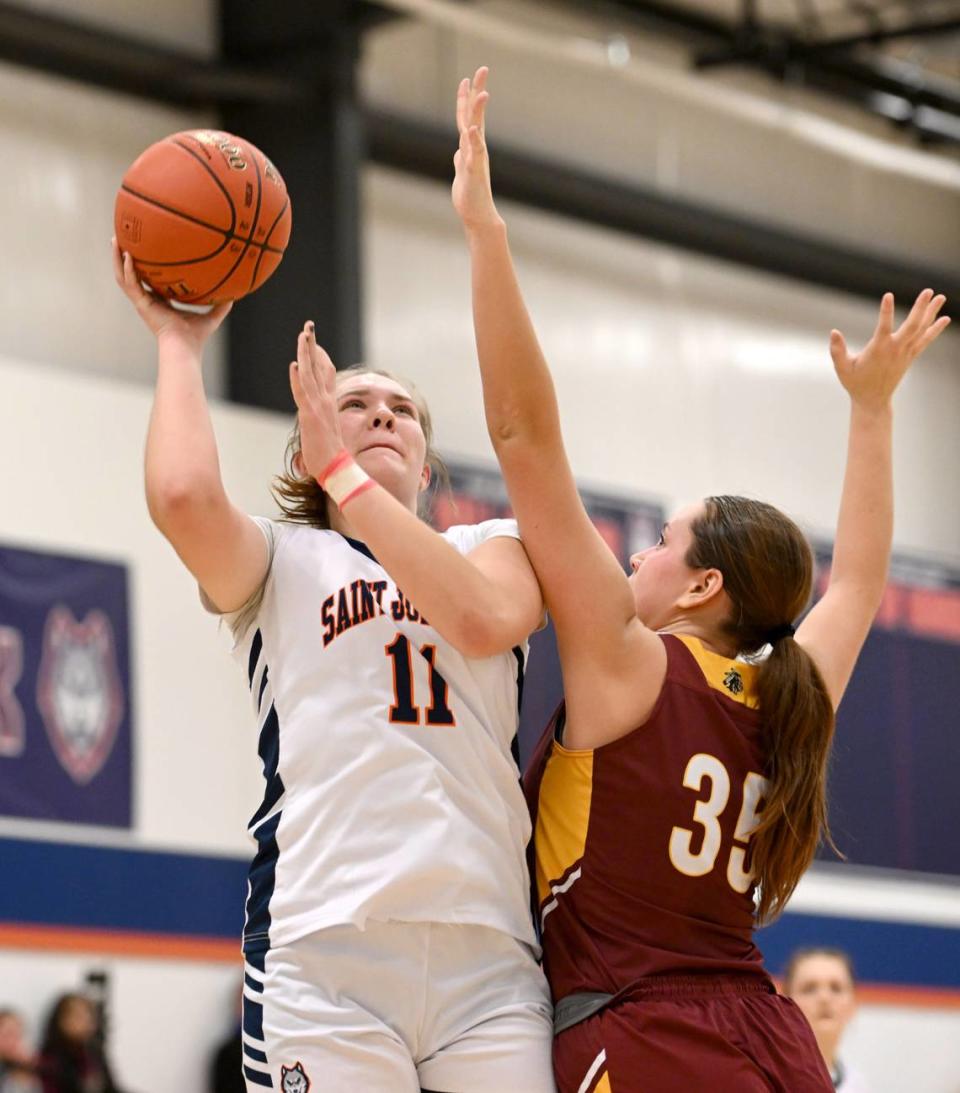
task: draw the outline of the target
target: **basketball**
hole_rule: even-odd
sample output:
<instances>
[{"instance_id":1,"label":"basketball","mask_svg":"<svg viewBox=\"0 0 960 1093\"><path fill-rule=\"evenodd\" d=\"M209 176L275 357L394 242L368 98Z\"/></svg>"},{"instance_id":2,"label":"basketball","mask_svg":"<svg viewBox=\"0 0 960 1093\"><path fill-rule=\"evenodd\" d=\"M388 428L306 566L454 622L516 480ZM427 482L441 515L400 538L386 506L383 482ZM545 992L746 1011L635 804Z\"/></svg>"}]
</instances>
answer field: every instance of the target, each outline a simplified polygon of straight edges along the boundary
<instances>
[{"instance_id":1,"label":"basketball","mask_svg":"<svg viewBox=\"0 0 960 1093\"><path fill-rule=\"evenodd\" d=\"M222 131L202 129L178 132L150 146L135 160L124 175L115 202L115 233L121 250L131 253L138 275L155 293L174 301L192 304L216 304L240 298L259 288L279 266L291 233L291 208L284 181L270 160L255 146L241 138Z\"/></svg>"}]
</instances>

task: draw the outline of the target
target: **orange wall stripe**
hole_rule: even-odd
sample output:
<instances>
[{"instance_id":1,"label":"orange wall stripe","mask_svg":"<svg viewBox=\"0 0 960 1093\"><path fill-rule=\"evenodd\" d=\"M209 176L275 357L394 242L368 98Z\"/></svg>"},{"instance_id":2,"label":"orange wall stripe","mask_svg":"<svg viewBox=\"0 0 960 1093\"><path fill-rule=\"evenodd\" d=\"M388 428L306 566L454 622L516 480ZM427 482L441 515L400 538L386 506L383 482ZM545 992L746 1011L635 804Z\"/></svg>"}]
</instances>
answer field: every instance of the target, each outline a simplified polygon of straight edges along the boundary
<instances>
[{"instance_id":1,"label":"orange wall stripe","mask_svg":"<svg viewBox=\"0 0 960 1093\"><path fill-rule=\"evenodd\" d=\"M27 925L0 923L0 948L7 948L63 952L82 952L109 955L238 964L242 961L239 938L235 940L104 930Z\"/></svg>"},{"instance_id":2,"label":"orange wall stripe","mask_svg":"<svg viewBox=\"0 0 960 1093\"><path fill-rule=\"evenodd\" d=\"M862 983L857 985L857 996L860 1003L882 1005L960 1010L960 990L954 989L904 985Z\"/></svg>"}]
</instances>

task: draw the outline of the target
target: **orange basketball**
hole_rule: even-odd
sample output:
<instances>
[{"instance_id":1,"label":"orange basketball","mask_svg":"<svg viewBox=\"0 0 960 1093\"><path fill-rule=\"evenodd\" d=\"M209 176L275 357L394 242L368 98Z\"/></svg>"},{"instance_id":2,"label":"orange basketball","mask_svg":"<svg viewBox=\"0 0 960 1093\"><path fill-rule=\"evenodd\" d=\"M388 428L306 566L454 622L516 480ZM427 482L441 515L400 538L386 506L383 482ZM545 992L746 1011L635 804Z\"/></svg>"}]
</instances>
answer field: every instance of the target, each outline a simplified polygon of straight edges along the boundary
<instances>
[{"instance_id":1,"label":"orange basketball","mask_svg":"<svg viewBox=\"0 0 960 1093\"><path fill-rule=\"evenodd\" d=\"M272 163L258 148L241 138L218 130L190 130L173 134L147 148L125 173L115 202L115 231L121 250L131 253L138 275L158 294L181 303L212 304L241 298L261 286L279 265L291 233L291 208L284 181Z\"/></svg>"}]
</instances>

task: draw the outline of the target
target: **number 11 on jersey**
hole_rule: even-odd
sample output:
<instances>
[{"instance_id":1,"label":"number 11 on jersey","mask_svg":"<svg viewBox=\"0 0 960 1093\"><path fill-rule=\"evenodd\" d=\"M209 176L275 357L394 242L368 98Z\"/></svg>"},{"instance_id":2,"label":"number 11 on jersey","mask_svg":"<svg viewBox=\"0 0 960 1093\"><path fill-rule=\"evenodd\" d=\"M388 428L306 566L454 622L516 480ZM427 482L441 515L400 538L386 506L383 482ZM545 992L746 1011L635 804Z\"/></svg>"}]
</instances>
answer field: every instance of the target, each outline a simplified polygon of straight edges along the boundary
<instances>
[{"instance_id":1,"label":"number 11 on jersey","mask_svg":"<svg viewBox=\"0 0 960 1093\"><path fill-rule=\"evenodd\" d=\"M418 724L456 726L456 720L448 702L448 684L435 667L436 647L431 644L424 644L419 651L427 663L431 696L430 703L425 712L425 720L421 720L421 708L414 702L414 682L409 640L404 634L398 634L393 642L385 647L385 652L392 662L395 700L389 711L389 721L394 724Z\"/></svg>"}]
</instances>

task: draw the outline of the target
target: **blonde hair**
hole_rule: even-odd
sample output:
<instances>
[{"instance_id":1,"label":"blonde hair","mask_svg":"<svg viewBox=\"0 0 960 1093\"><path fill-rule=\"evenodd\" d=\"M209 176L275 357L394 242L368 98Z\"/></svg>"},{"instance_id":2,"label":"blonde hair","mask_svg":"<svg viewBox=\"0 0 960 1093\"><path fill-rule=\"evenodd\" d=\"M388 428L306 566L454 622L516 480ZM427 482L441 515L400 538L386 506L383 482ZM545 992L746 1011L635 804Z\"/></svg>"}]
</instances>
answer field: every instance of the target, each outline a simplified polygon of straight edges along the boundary
<instances>
[{"instance_id":1,"label":"blonde hair","mask_svg":"<svg viewBox=\"0 0 960 1093\"><path fill-rule=\"evenodd\" d=\"M295 420L293 428L288 438L284 458L284 472L273 477L272 493L286 521L308 525L320 529L330 529L330 523L327 508L327 495L312 476L298 474L294 465L295 458L301 451L299 420ZM431 490L422 492L418 500L418 514L424 518L430 509L430 496L439 483L448 481L448 474L443 461L434 447L432 418L426 402L414 385L402 377L388 370L358 364L338 371L337 385L358 374L372 374L392 380L404 388L415 405L426 443L425 463L431 468Z\"/></svg>"}]
</instances>

